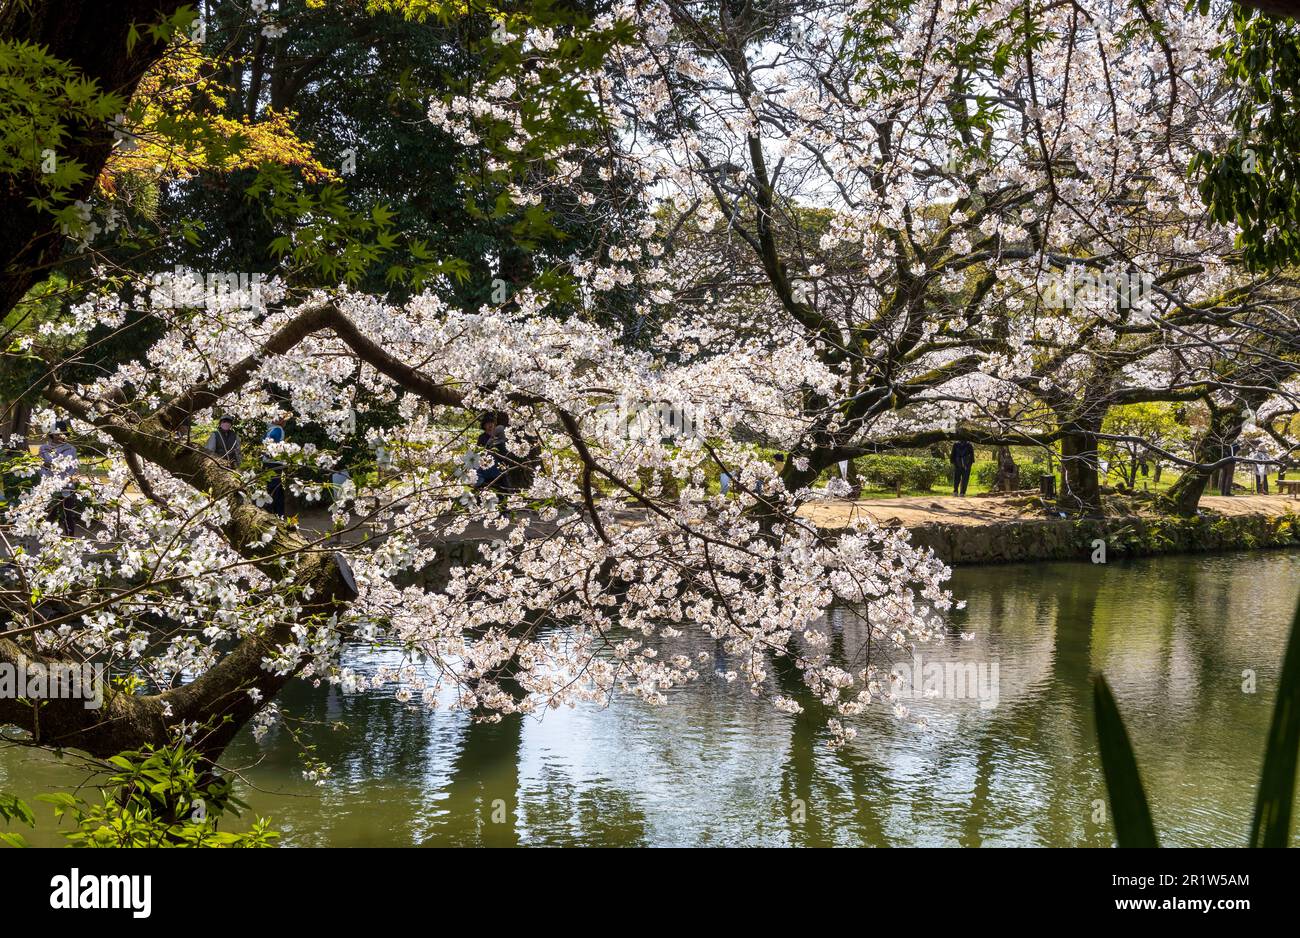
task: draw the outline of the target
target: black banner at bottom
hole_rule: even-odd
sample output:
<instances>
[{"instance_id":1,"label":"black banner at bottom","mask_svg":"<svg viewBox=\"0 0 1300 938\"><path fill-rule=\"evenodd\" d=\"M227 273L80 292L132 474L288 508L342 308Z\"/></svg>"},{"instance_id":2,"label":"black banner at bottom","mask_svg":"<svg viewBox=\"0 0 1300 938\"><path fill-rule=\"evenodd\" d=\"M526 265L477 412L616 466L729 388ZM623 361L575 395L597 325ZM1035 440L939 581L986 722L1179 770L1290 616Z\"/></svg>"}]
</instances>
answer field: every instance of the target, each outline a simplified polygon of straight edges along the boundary
<instances>
[{"instance_id":1,"label":"black banner at bottom","mask_svg":"<svg viewBox=\"0 0 1300 938\"><path fill-rule=\"evenodd\" d=\"M1209 850L1123 851L1054 850L764 851L732 850L722 854L670 849L656 850L524 850L490 856L462 851L277 849L261 851L181 850L159 851L12 850L0 853L8 895L25 915L106 922L193 923L219 910L252 913L258 925L318 923L322 914L366 913L428 902L431 913L448 900L464 915L541 910L574 903L592 906L583 917L605 910L618 914L660 899L717 902L725 895L742 900L731 908L766 906L762 896L774 887L791 900L802 890L819 894L818 903L834 904L836 895L869 900L873 925L887 924L895 908L900 924L916 925L918 913L941 922L990 908L1049 906L1065 922L1088 921L1100 917L1154 922L1169 916L1227 924L1255 912L1278 914L1288 908L1295 891L1291 860L1283 851Z\"/></svg>"}]
</instances>

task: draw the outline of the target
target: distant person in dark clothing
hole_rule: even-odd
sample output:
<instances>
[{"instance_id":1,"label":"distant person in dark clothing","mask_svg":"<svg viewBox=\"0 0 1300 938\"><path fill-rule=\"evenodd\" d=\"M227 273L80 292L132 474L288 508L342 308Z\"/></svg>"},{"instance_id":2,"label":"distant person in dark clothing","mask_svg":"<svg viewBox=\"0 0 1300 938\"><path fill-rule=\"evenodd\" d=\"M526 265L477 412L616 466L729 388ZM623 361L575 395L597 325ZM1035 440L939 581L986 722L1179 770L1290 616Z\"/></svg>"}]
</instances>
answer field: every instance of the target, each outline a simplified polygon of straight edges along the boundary
<instances>
[{"instance_id":1,"label":"distant person in dark clothing","mask_svg":"<svg viewBox=\"0 0 1300 938\"><path fill-rule=\"evenodd\" d=\"M230 416L224 416L220 419L218 429L213 431L205 444L205 450L226 465L232 468L238 467L241 460L241 447L239 438L233 429L234 418Z\"/></svg>"},{"instance_id":2,"label":"distant person in dark clothing","mask_svg":"<svg viewBox=\"0 0 1300 938\"><path fill-rule=\"evenodd\" d=\"M966 495L972 467L975 460L975 451L973 445L969 441L961 440L956 442L953 446L950 458L953 468L954 495Z\"/></svg>"},{"instance_id":3,"label":"distant person in dark clothing","mask_svg":"<svg viewBox=\"0 0 1300 938\"><path fill-rule=\"evenodd\" d=\"M497 428L497 424L494 416L489 415L484 417L480 422L481 431L476 440L478 446L485 449L491 446L494 441Z\"/></svg>"},{"instance_id":4,"label":"distant person in dark clothing","mask_svg":"<svg viewBox=\"0 0 1300 938\"><path fill-rule=\"evenodd\" d=\"M491 466L479 466L476 470L476 487L481 488L492 485L501 477L504 471L503 459L505 454L505 428L498 423L495 415L487 415L480 420L481 431L476 442L480 452L480 459L489 455L493 461Z\"/></svg>"}]
</instances>

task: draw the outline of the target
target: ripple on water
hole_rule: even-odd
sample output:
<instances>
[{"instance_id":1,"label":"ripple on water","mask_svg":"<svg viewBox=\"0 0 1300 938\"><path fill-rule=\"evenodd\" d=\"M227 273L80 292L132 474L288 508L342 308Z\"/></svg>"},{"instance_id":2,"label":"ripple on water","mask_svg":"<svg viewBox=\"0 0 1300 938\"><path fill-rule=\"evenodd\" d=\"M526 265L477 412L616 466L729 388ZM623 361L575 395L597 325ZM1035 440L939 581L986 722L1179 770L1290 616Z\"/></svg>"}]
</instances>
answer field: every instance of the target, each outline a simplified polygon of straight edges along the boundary
<instances>
[{"instance_id":1,"label":"ripple on water","mask_svg":"<svg viewBox=\"0 0 1300 938\"><path fill-rule=\"evenodd\" d=\"M810 714L788 716L710 672L730 667L711 641L687 643L690 652L717 655L700 683L672 690L666 708L620 698L606 708L584 707L494 726L473 725L463 716L400 705L387 690L353 695L296 685L281 698L285 710L300 720L297 735L334 774L324 788L303 779L298 743L282 728L260 743L241 735L228 760L246 767L243 797L284 831L288 844L753 844L1110 845L1109 825L1093 822L1096 801L1104 798L1091 721L1091 675L1104 671L1126 716L1164 842L1181 845L1241 844L1249 823L1278 664L1300 585L1300 552L1162 558L1107 564L1031 564L956 570L952 587L969 608L954 614L949 642L921 648L926 662L998 664L998 704L982 709L977 699L914 699L905 703L931 726L919 730L876 707L858 721L861 736L849 746L831 751L822 722ZM79 783L85 776L45 755L0 750L0 788L26 796ZM404 663L400 648L351 649L345 663L362 674ZM846 610L830 619L848 649L862 625ZM44 819L34 842L58 843L57 835ZM1244 692L1242 671L1254 672L1255 693Z\"/></svg>"}]
</instances>

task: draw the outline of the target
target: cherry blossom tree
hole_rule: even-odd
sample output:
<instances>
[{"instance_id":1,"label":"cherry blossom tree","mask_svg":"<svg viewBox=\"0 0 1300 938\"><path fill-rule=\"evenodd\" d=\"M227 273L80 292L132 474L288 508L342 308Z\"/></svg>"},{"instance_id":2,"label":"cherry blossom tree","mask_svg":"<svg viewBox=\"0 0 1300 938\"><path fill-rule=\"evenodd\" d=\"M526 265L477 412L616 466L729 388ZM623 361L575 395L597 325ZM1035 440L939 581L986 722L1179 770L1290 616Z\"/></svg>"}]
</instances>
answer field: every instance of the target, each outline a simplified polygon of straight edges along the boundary
<instances>
[{"instance_id":1,"label":"cherry blossom tree","mask_svg":"<svg viewBox=\"0 0 1300 938\"><path fill-rule=\"evenodd\" d=\"M24 348L44 365L39 424L68 416L79 439L103 452L102 468L79 481L86 535L69 538L49 516L61 479L44 478L6 507L0 589L0 662L102 662L114 678L101 711L74 701L0 701L0 721L27 729L34 743L104 754L185 738L214 761L238 731L277 719L276 693L294 678L356 690L385 684L402 700L469 711L482 721L629 694L657 706L688 680L738 681L792 713L802 706L771 671L795 672L830 714L834 742L853 737L852 717L874 702L902 708L888 678L889 652L943 637L946 567L901 531L862 523L830 535L799 516L819 474L835 462L876 449L949 440L1062 446L1070 508L1097 508L1096 455L1108 407L1147 401L1277 402L1292 374L1291 284L1235 265L1232 229L1209 217L1186 170L1195 136L1223 121L1230 104L1214 50L1221 22L1177 3L825 3L623 3L573 28L504 16L492 37L502 58L481 86L431 102L429 118L459 141L471 203L532 224L597 204L595 180L632 180L606 208L609 229L507 296L461 309L444 277L405 303L347 290L302 290L277 280L254 290L209 290L171 274L122 278L90 290ZM284 409L324 430L324 442L262 444L233 467L205 451L189 430L230 412L267 422ZM89 378L50 352L53 338L145 315L161 335L132 358ZM868 640L846 660L830 654L823 615L834 602L863 608ZM339 651L350 641L398 646L407 664L364 678L342 667ZM382 404L401 418L366 441L392 459L349 462L343 451L360 414ZM735 668L720 676L684 652L686 631L723 643ZM267 476L282 473L305 512L285 520L268 511ZM509 416L503 447L475 444L481 414ZM327 505L323 477L342 468L352 477ZM790 453L779 477L757 443ZM504 484L477 485L498 461L510 469ZM711 487L722 471L733 481L728 496Z\"/></svg>"},{"instance_id":2,"label":"cherry blossom tree","mask_svg":"<svg viewBox=\"0 0 1300 938\"><path fill-rule=\"evenodd\" d=\"M1234 99L1216 53L1229 23L1179 4L843 3L748 5L665 2L635 8L644 43L631 47L592 84L620 130L600 156L611 165L631 165L647 181L647 213L657 221L669 262L611 250L608 264L585 270L595 291L641 274L660 345L706 374L742 367L765 400L744 402L732 381L709 383L713 398L766 416L756 435L794 454L784 476L797 490L839 460L882 448L923 445L959 437L990 444L1059 445L1063 465L1062 508L1090 513L1101 509L1096 454L1107 408L1138 401L1195 399L1223 386L1211 373L1190 376L1183 364L1234 315L1279 301L1276 280L1241 265L1232 228L1210 217L1186 168L1203 140L1226 133ZM1258 318L1244 326L1277 341L1276 329ZM512 87L497 104L508 114Z\"/></svg>"},{"instance_id":3,"label":"cherry blossom tree","mask_svg":"<svg viewBox=\"0 0 1300 938\"><path fill-rule=\"evenodd\" d=\"M862 526L832 541L793 514L798 498L778 486L769 465L730 448L741 498L709 495L703 481L720 433L630 438L625 422L608 417L609 401L674 399L681 377L660 375L646 355L625 350L609 330L544 315L537 300L516 296L514 311L459 311L428 294L399 309L362 294L315 295L295 302L268 288L261 307L151 309L172 327L143 358L89 384L49 383L44 397L109 454L109 472L81 483L88 537L68 538L47 516L57 477L39 482L8 510L3 660L103 661L125 681L98 712L76 701L3 702L0 717L30 730L35 741L106 753L183 735L214 756L248 720L269 718L268 701L293 676L358 688L364 681L340 668L337 655L344 641L392 641L429 666L375 678L432 706L467 708L483 718L629 694L663 703L672 687L700 677L699 664L671 648L681 629L702 630L727 645L741 663L734 676L762 690L772 655L792 655L812 689L845 716L884 694L868 654L856 675L830 664L817 623L831 601L865 604L884 646L930 638L950 602L940 585L946 569L900 533ZM296 418L321 422L341 439L361 386L395 398L406 423L381 442L399 454L395 473L360 482L316 529L281 521L265 510L265 472L255 459L230 469L183 435L185 423L229 410L270 417L280 406L271 389L288 389ZM467 427L485 409L513 414L510 459L530 460L531 481L521 492L474 491ZM303 478L338 461L329 447L269 444ZM177 291L89 299L75 314L103 319ZM477 530L481 557L431 578L446 544ZM295 493L307 503L320 496L322 486L295 481Z\"/></svg>"}]
</instances>

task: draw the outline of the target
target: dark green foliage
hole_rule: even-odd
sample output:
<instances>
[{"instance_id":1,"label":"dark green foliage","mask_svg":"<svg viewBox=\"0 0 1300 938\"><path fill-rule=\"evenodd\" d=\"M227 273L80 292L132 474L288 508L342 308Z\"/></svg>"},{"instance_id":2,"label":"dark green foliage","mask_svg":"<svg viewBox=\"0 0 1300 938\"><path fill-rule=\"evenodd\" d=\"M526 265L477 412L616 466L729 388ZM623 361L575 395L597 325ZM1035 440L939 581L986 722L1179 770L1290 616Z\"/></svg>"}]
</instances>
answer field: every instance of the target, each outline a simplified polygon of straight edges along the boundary
<instances>
[{"instance_id":1,"label":"dark green foliage","mask_svg":"<svg viewBox=\"0 0 1300 938\"><path fill-rule=\"evenodd\" d=\"M219 831L219 822L227 816L237 816L246 805L233 795L230 778L213 773L193 750L180 743L173 747L124 753L111 757L103 767L105 777L99 788L101 803L94 804L77 795L63 792L38 796L38 800L52 804L57 819L69 818L74 828L63 833L72 847L267 847L280 837L264 819L256 819L245 833ZM0 793L0 817L34 827L35 817L23 801ZM4 833L0 840L13 846L27 846L20 834Z\"/></svg>"},{"instance_id":2,"label":"dark green foliage","mask_svg":"<svg viewBox=\"0 0 1300 938\"><path fill-rule=\"evenodd\" d=\"M180 263L200 269L264 272L287 268L295 285L331 288L344 281L360 290L402 300L440 277L455 301L473 307L491 301L496 279L512 290L530 283L609 232L605 198L589 209L566 208L562 213L512 205L504 194L518 168L536 165L537 154L493 152L499 168L489 171L485 156L498 142L488 132L481 147L466 149L428 120L429 101L467 90L476 82L521 71L519 48L492 41L493 20L487 16L413 17L336 4L310 10L302 0L284 0L280 16L293 25L286 35L269 43L252 28L241 4L217 3L207 42L230 51L235 60L224 78L238 93L230 95L226 117L248 120L270 108L291 112L297 137L313 144L320 163L338 174L336 182L320 186L305 185L295 171L277 165L225 175L201 174L166 191L160 208L169 225L192 220L189 238L176 234L171 245ZM535 133L537 150L599 130L584 94L555 75L542 75L550 99L526 100L521 120ZM587 2L565 7L535 1L521 13L530 22L551 24L560 37L587 21L600 4ZM561 43L563 59L572 68L604 53L601 41L585 45L570 38ZM583 186L614 197L629 184L623 179L599 180L594 166L584 168Z\"/></svg>"},{"instance_id":3,"label":"dark green foliage","mask_svg":"<svg viewBox=\"0 0 1300 938\"><path fill-rule=\"evenodd\" d=\"M28 805L21 799L0 791L0 819L4 820L6 824L16 821L29 827L35 827L35 817ZM16 847L28 847L26 840L21 834L11 831L2 831L0 835L0 842Z\"/></svg>"},{"instance_id":4,"label":"dark green foliage","mask_svg":"<svg viewBox=\"0 0 1300 938\"><path fill-rule=\"evenodd\" d=\"M1233 137L1216 150L1203 149L1193 158L1190 169L1199 176L1199 190L1216 220L1241 226L1239 242L1246 263L1257 269L1285 266L1300 261L1300 25L1293 19L1264 16L1235 3L1232 14L1235 36L1218 50L1240 95L1232 114Z\"/></svg>"},{"instance_id":5,"label":"dark green foliage","mask_svg":"<svg viewBox=\"0 0 1300 938\"><path fill-rule=\"evenodd\" d=\"M1025 460L1015 460L1020 474L1020 484L1022 488L1037 487L1039 476L1046 471L1044 463ZM979 486L991 488L997 475L998 465L996 461L988 460L982 460L975 463L972 470L972 481Z\"/></svg>"},{"instance_id":6,"label":"dark green foliage","mask_svg":"<svg viewBox=\"0 0 1300 938\"><path fill-rule=\"evenodd\" d=\"M859 473L869 484L907 491L930 491L939 480L947 477L951 470L947 462L935 458L886 454L863 457L856 462Z\"/></svg>"}]
</instances>

